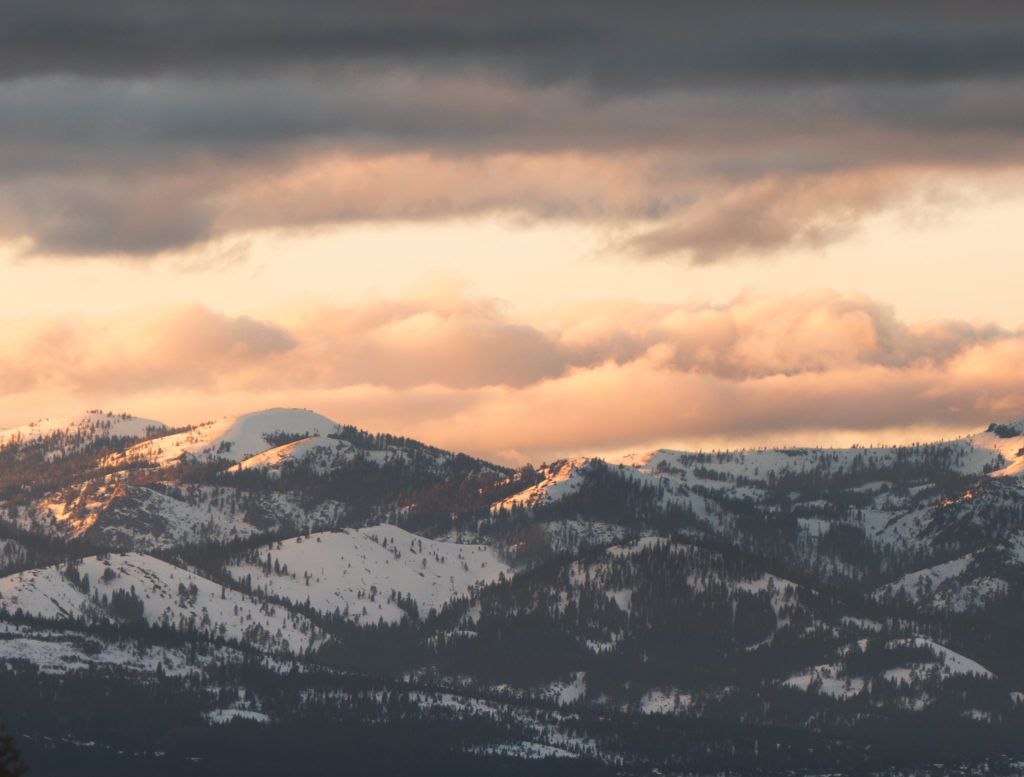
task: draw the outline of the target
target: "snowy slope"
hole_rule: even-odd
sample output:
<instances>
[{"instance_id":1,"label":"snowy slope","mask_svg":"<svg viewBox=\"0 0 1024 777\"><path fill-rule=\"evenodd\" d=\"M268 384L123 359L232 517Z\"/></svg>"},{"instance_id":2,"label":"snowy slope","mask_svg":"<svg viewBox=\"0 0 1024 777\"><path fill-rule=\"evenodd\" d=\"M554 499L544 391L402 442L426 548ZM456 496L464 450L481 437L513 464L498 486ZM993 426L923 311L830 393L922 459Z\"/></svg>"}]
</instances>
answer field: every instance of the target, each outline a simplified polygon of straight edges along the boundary
<instances>
[{"instance_id":1,"label":"snowy slope","mask_svg":"<svg viewBox=\"0 0 1024 777\"><path fill-rule=\"evenodd\" d=\"M919 566L875 590L874 596L881 600L897 597L932 609L961 612L983 606L1008 591L1024 572L1024 486L1015 478L991 477L979 480L957 497L943 499L932 505L897 516L874 530L872 537L912 549L922 560Z\"/></svg>"},{"instance_id":2,"label":"snowy slope","mask_svg":"<svg viewBox=\"0 0 1024 777\"><path fill-rule=\"evenodd\" d=\"M237 640L272 651L295 651L307 648L318 641L314 628L306 618L258 602L246 595L150 556L135 553L83 558L76 565L79 583L71 579L63 565L32 570L0 578L0 609L12 614L18 611L48 619L82 618L88 621L109 622L116 620L103 602L111 599L115 591L134 592L142 603L145 622L183 628L193 627L205 634ZM88 575L88 593L84 581Z\"/></svg>"},{"instance_id":3,"label":"snowy slope","mask_svg":"<svg viewBox=\"0 0 1024 777\"><path fill-rule=\"evenodd\" d=\"M881 470L892 467L898 460L920 458L941 452L945 453L954 469L967 474L983 474L986 470L1000 463L1000 458L1011 446L998 442L994 435L985 433L955 440L905 447L793 448L738 450L704 453L662 449L646 454L632 454L622 458L622 463L642 471L713 482L743 480L764 482L771 476L819 470L832 473L848 470L856 463Z\"/></svg>"},{"instance_id":4,"label":"snowy slope","mask_svg":"<svg viewBox=\"0 0 1024 777\"><path fill-rule=\"evenodd\" d=\"M288 462L307 462L313 465L314 472L322 473L328 471L332 466L356 454L356 448L348 441L318 437L309 437L276 447L250 457L232 467L230 471L241 471L259 469L266 470L272 475L279 472L281 467Z\"/></svg>"},{"instance_id":5,"label":"snowy slope","mask_svg":"<svg viewBox=\"0 0 1024 777\"><path fill-rule=\"evenodd\" d=\"M972 442L977 448L996 451L1003 460L1005 466L990 474L994 477L1002 477L1015 478L1024 475L1024 420L1010 425L991 426L989 431L971 438Z\"/></svg>"},{"instance_id":6,"label":"snowy slope","mask_svg":"<svg viewBox=\"0 0 1024 777\"><path fill-rule=\"evenodd\" d=\"M875 591L876 598L886 598L896 596L905 597L909 600L918 602L933 601L944 591L948 591L950 581L954 581L968 570L974 559L974 553L966 556L909 573ZM954 609L963 609L959 605Z\"/></svg>"},{"instance_id":7,"label":"snowy slope","mask_svg":"<svg viewBox=\"0 0 1024 777\"><path fill-rule=\"evenodd\" d=\"M998 457L1005 466L993 473L994 476L1015 476L1024 472L1024 420L1015 423L1005 424L993 424L984 432L969 436L966 440L973 450L983 459L986 455Z\"/></svg>"},{"instance_id":8,"label":"snowy slope","mask_svg":"<svg viewBox=\"0 0 1024 777\"><path fill-rule=\"evenodd\" d=\"M399 622L405 614L391 592L414 600L423 616L432 608L440 609L450 599L464 595L477 584L492 582L512 572L489 547L481 545L467 545L426 539L390 525L379 525L361 529L321 533L264 546L251 558L227 568L236 581L250 576L253 589L298 603L308 602L316 609L330 613L337 610L359 622ZM267 575L266 566L268 555L271 559L271 572Z\"/></svg>"},{"instance_id":9,"label":"snowy slope","mask_svg":"<svg viewBox=\"0 0 1024 777\"><path fill-rule=\"evenodd\" d=\"M1005 563L1005 556L994 561L973 553L960 558L906 574L895 581L877 589L872 596L883 601L892 598L899 598L933 610L949 612L963 612L985 606L994 598L1006 593L1010 586L1009 582L999 575L1016 576L1012 573L1006 575L1009 565ZM1019 573L1020 561L1015 564Z\"/></svg>"},{"instance_id":10,"label":"snowy slope","mask_svg":"<svg viewBox=\"0 0 1024 777\"><path fill-rule=\"evenodd\" d=\"M941 667L940 671L945 677L958 676L967 676L994 677L993 673L977 662L940 644L923 637L913 637L894 640L888 644L892 647L924 647L934 654Z\"/></svg>"},{"instance_id":11,"label":"snowy slope","mask_svg":"<svg viewBox=\"0 0 1024 777\"><path fill-rule=\"evenodd\" d=\"M297 439L312 437L324 437L337 431L339 424L310 410L277 408L222 419L200 425L188 431L144 442L111 459L112 464L128 461L143 461L159 465L174 463L184 457L205 461L220 459L237 463L281 445L274 439L283 437Z\"/></svg>"},{"instance_id":12,"label":"snowy slope","mask_svg":"<svg viewBox=\"0 0 1024 777\"><path fill-rule=\"evenodd\" d=\"M1024 475L1024 455L1018 455L1011 463L1004 467L991 473L992 477L1018 478Z\"/></svg>"},{"instance_id":13,"label":"snowy slope","mask_svg":"<svg viewBox=\"0 0 1024 777\"><path fill-rule=\"evenodd\" d=\"M636 590L624 581L633 580L643 592L672 590L673 596L684 590L695 599L708 592L731 601L734 610L740 600L756 599L774 614L774 627L765 636L770 643L773 631L788 624L791 612L800 606L798 602L799 591L806 593L810 590L792 581L752 568L744 570L731 564L720 554L708 549L656 536L645 536L621 545L608 547L600 554L587 556L568 565L567 585L561 593L563 611L574 601L578 607L582 598L595 590L599 591L625 615L633 615ZM592 625L586 648L598 654L614 649L622 637L622 631L604 629L604 634ZM646 562L640 557L644 554L661 557L653 566L649 557ZM648 601L643 601L640 606L647 612Z\"/></svg>"},{"instance_id":14,"label":"snowy slope","mask_svg":"<svg viewBox=\"0 0 1024 777\"><path fill-rule=\"evenodd\" d=\"M0 431L0 448L13 443L27 444L46 441L52 444L52 450L48 451L48 457L73 454L99 438L118 438L139 439L167 427L159 421L122 414L117 414L94 410L78 416L44 418L19 427Z\"/></svg>"},{"instance_id":15,"label":"snowy slope","mask_svg":"<svg viewBox=\"0 0 1024 777\"><path fill-rule=\"evenodd\" d=\"M101 481L91 481L56 492L19 510L12 523L20 528L63 538L83 538L113 549L149 550L202 542L225 542L275 530L301 531L329 526L343 511L343 505L329 501L310 507L301 505L299 495L268 492L252 496L205 486L177 486L172 483L158 483L147 486L126 485L113 476Z\"/></svg>"},{"instance_id":16,"label":"snowy slope","mask_svg":"<svg viewBox=\"0 0 1024 777\"><path fill-rule=\"evenodd\" d=\"M804 448L755 449L697 452L662 449L643 454L630 454L608 464L612 472L641 485L657 487L666 506L674 504L689 510L709 528L728 537L735 529L731 516L737 502L758 505L778 499L780 481L806 485L820 479L837 478L847 492L834 501L812 496L801 500L799 490L787 493L788 509L802 532L813 540L824 536L834 523L846 523L881 544L912 549L927 548L929 529L934 530L932 509L940 504L941 481L961 476L1016 481L1012 476L1024 473L1024 422L1019 424L993 425L984 432L948 441L898 447ZM554 503L580 490L586 482L588 471L602 462L597 458L565 459L540 468L541 481L493 504L492 511ZM907 472L921 473L908 482Z\"/></svg>"},{"instance_id":17,"label":"snowy slope","mask_svg":"<svg viewBox=\"0 0 1024 777\"><path fill-rule=\"evenodd\" d=\"M240 650L227 647L219 647L190 655L188 648L174 648L125 639L102 641L69 629L49 629L0 623L0 669L27 662L43 674L59 674L88 669L154 676L159 671L168 676L182 676L203 668L210 669L229 663L241 663L246 657Z\"/></svg>"},{"instance_id":18,"label":"snowy slope","mask_svg":"<svg viewBox=\"0 0 1024 777\"><path fill-rule=\"evenodd\" d=\"M865 648L871 640L863 640L857 645L850 645L839 650L841 660L808 668L791 676L784 681L784 685L804 691L813 690L836 699L843 700L855 697L871 686L873 680L883 679L898 685L903 684L907 692L915 698L914 708L923 708L931 701L919 686L926 680L941 682L955 677L968 676L990 678L995 677L986 667L969 658L927 638L916 636L885 641L879 645L883 650L894 651L892 664L875 675L867 676L852 674L843 663L842 658ZM908 662L900 660L898 650L907 649L920 649L930 657L926 660Z\"/></svg>"},{"instance_id":19,"label":"snowy slope","mask_svg":"<svg viewBox=\"0 0 1024 777\"><path fill-rule=\"evenodd\" d=\"M673 582L678 585L683 584L699 592L711 588L758 595L763 593L777 615L801 585L769 573L746 575L728 570L722 565L719 555L698 547L657 536L646 536L624 544L610 547L605 550L605 559L625 559L648 550L662 549L681 558L699 559L705 556L716 559L716 563L709 565L693 564L693 572ZM599 559L595 561L583 562L574 562L570 568L570 581L578 583L584 580L600 582L610 576L615 567L614 562ZM618 600L627 602L621 609L628 611L628 598L620 595Z\"/></svg>"},{"instance_id":20,"label":"snowy slope","mask_svg":"<svg viewBox=\"0 0 1024 777\"><path fill-rule=\"evenodd\" d=\"M603 460L585 457L560 460L540 467L537 471L542 479L535 484L493 504L492 511L532 507L560 500L578 491L584 485L589 468L604 465ZM689 500L690 492L681 481L676 481L657 472L622 465L617 471L624 477L644 485L666 487L666 501L684 502Z\"/></svg>"},{"instance_id":21,"label":"snowy slope","mask_svg":"<svg viewBox=\"0 0 1024 777\"><path fill-rule=\"evenodd\" d=\"M94 410L78 416L44 418L19 427L0 431L0 446L16 440L25 443L33 442L57 433L92 439L103 437L139 438L147 435L150 430L166 428L164 424L158 421L122 414L117 414Z\"/></svg>"},{"instance_id":22,"label":"snowy slope","mask_svg":"<svg viewBox=\"0 0 1024 777\"><path fill-rule=\"evenodd\" d=\"M391 462L401 462L414 465L426 471L440 472L455 458L454 454L410 441L396 440L392 442L369 439L358 445L348 440L320 437L310 437L291 441L250 457L228 469L232 472L261 470L271 477L279 476L285 467L291 464L301 464L314 474L329 476L331 472L358 458L372 464L381 465ZM480 462L482 468L490 468L485 463Z\"/></svg>"},{"instance_id":23,"label":"snowy slope","mask_svg":"<svg viewBox=\"0 0 1024 777\"><path fill-rule=\"evenodd\" d=\"M510 509L517 507L530 507L560 499L576 491L582 486L585 475L585 469L594 459L584 457L560 460L537 469L542 478L541 481L493 505L491 510Z\"/></svg>"},{"instance_id":24,"label":"snowy slope","mask_svg":"<svg viewBox=\"0 0 1024 777\"><path fill-rule=\"evenodd\" d=\"M867 459L880 466L890 463L895 456L893 449L808 449L733 451L710 454L662 449L644 454L630 454L610 463L624 477L646 484L665 488L669 499L678 502L690 502L690 486L698 485L710 492L720 491L734 497L758 498L766 493L755 484L781 474L806 472L821 467L834 470L847 466L856 458ZM595 465L600 459L582 457L562 460L538 469L544 480L495 504L493 509L531 506L556 501L578 490L583 483L587 468ZM747 485L738 488L737 481L750 481Z\"/></svg>"},{"instance_id":25,"label":"snowy slope","mask_svg":"<svg viewBox=\"0 0 1024 777\"><path fill-rule=\"evenodd\" d=\"M817 469L832 472L847 470L856 461L863 465L882 469L893 466L898 460L920 458L944 451L955 469L965 474L981 475L995 467L1017 461L1024 446L1024 421L1013 424L991 425L988 430L961 438L906 447L794 448L731 450L710 453L662 449L642 454L630 454L615 463L621 463L641 471L699 479L741 479L763 482L770 475L805 472Z\"/></svg>"}]
</instances>

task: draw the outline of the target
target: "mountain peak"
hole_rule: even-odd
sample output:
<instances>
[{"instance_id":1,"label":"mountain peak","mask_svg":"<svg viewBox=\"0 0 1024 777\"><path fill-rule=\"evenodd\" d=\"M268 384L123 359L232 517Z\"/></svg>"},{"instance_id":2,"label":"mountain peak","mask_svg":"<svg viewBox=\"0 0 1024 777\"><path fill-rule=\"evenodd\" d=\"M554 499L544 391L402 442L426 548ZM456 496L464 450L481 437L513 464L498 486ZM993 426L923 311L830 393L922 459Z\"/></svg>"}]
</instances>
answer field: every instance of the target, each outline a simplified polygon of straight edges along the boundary
<instances>
[{"instance_id":1,"label":"mountain peak","mask_svg":"<svg viewBox=\"0 0 1024 777\"><path fill-rule=\"evenodd\" d=\"M295 408L271 408L207 422L180 433L147 441L128 449L124 454L125 458L146 460L156 464L167 464L186 456L204 460L223 459L237 463L276 447L310 437L324 437L337 431L340 425L330 419L307 409Z\"/></svg>"}]
</instances>

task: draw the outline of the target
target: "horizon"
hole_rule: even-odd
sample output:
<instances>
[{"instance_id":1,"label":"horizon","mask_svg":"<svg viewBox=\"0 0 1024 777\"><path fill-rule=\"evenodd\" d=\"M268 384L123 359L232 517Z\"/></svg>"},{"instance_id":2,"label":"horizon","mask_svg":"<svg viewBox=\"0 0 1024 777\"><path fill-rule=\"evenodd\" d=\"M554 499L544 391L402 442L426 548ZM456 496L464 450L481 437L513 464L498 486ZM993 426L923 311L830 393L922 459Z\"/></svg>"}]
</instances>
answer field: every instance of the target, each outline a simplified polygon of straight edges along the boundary
<instances>
[{"instance_id":1,"label":"horizon","mask_svg":"<svg viewBox=\"0 0 1024 777\"><path fill-rule=\"evenodd\" d=\"M461 453L502 466L515 467L529 465L541 466L574 458L599 459L615 464L629 457L641 457L662 451L692 453L751 452L770 450L795 450L802 449L839 450L855 448L878 449L935 444L964 439L991 432L993 426L1011 426L1024 425L1024 419L1003 418L990 421L986 425L942 434L936 430L922 429L918 431L908 430L901 436L886 440L861 438L854 434L829 442L800 442L799 435L752 443L723 439L722 445L705 447L667 444L647 448L608 450L585 450L567 451L536 459L502 459L478 454L474 451L448 447L432 440L419 438L396 430L367 428L334 418L311 407L280 406L256 408L237 413L199 420L187 420L168 422L163 419L121 411L92 408L77 414L39 417L23 423L0 427L0 438L46 422L51 422L64 429L69 424L93 414L99 414L110 417L126 417L142 421L148 421L170 430L187 430L220 422L278 411L298 411L316 414L339 426L351 426L372 434L386 434L409 439L455 453Z\"/></svg>"}]
</instances>

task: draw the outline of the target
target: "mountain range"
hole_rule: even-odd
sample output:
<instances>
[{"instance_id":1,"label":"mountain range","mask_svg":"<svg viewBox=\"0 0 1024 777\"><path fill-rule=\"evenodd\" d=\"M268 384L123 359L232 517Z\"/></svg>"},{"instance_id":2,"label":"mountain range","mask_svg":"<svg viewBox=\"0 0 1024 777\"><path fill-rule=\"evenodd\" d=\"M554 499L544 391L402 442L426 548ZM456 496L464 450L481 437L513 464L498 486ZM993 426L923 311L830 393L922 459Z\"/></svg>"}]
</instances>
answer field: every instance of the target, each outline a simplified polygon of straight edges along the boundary
<instances>
[{"instance_id":1,"label":"mountain range","mask_svg":"<svg viewBox=\"0 0 1024 777\"><path fill-rule=\"evenodd\" d=\"M180 428L128 415L95 411L0 432L0 711L40 774L337 774L397 774L1024 773L1024 422L998 423L961 438L901 446L648 452L612 461L582 456L513 469L397 436L365 432L307 410L277 408Z\"/></svg>"}]
</instances>

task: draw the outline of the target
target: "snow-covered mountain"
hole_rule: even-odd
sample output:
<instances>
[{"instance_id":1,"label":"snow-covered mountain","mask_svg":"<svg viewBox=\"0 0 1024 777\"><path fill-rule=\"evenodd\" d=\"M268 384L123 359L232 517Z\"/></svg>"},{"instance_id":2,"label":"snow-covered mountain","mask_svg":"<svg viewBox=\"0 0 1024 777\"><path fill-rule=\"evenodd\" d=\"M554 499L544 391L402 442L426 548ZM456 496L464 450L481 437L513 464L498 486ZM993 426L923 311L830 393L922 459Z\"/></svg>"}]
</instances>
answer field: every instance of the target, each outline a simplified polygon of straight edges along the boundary
<instances>
[{"instance_id":1,"label":"snow-covered mountain","mask_svg":"<svg viewBox=\"0 0 1024 777\"><path fill-rule=\"evenodd\" d=\"M613 461L580 456L512 470L402 437L365 432L307 410L273 409L178 429L130 416L93 412L75 419L38 422L0 435L0 694L17 695L43 738L57 698L86 742L112 737L89 726L82 694L115 698L116 730L144 729L148 741L180 726L284 726L326 721L345 730L411 720L467 759L573 764L582 774L690 772L744 758L762 768L766 742L778 771L874 769L882 762L933 763L936 731L947 760L991 756L994 740L1009 759L1024 719L1024 423L996 424L967 437L908 446L837 449L788 448L707 452L660 450Z\"/></svg>"},{"instance_id":2,"label":"snow-covered mountain","mask_svg":"<svg viewBox=\"0 0 1024 777\"><path fill-rule=\"evenodd\" d=\"M170 434L165 426L133 417L96 413L74 420L68 428L39 424L10 434L11 443L0 451L11 480L23 483L40 478L47 481L7 501L6 524L23 531L87 543L92 547L144 551L187 544L234 541L264 534L332 528L355 508L383 517L407 508L406 500L386 498L396 486L424 487L444 481L457 468L496 478L502 469L402 438L362 433L307 410L273 409L202 424ZM47 443L44 462L74 449L80 454L79 469L47 480L47 469L25 450L29 440ZM207 477L180 474L181 467L206 468ZM91 457L81 456L87 444L101 438L104 444L94 448ZM273 489L262 485L267 479L279 481ZM311 498L308 489L315 489L320 495Z\"/></svg>"},{"instance_id":3,"label":"snow-covered mountain","mask_svg":"<svg viewBox=\"0 0 1024 777\"><path fill-rule=\"evenodd\" d=\"M329 435L338 431L338 424L325 417L308 410L276 408L204 423L183 432L153 439L131 447L106 461L107 466L117 466L132 462L165 465L183 460L208 461L218 459L237 463L290 442Z\"/></svg>"},{"instance_id":4,"label":"snow-covered mountain","mask_svg":"<svg viewBox=\"0 0 1024 777\"><path fill-rule=\"evenodd\" d=\"M659 485L681 497L686 497L694 486L713 491L728 491L731 495L762 496L769 483L788 477L817 472L831 474L867 471L885 472L904 464L924 466L931 460L937 460L949 471L966 475L1003 477L1024 474L1024 430L1024 421L1018 424L992 425L988 431L953 440L907 447L894 446L877 448L858 447L843 449L809 448L753 449L709 453L662 449L642 454L630 454L610 463L618 467L622 474L643 484ZM539 468L540 481L494 504L496 509L555 501L578 490L588 468L603 460L585 457L557 461ZM887 482L879 479L877 486Z\"/></svg>"}]
</instances>

